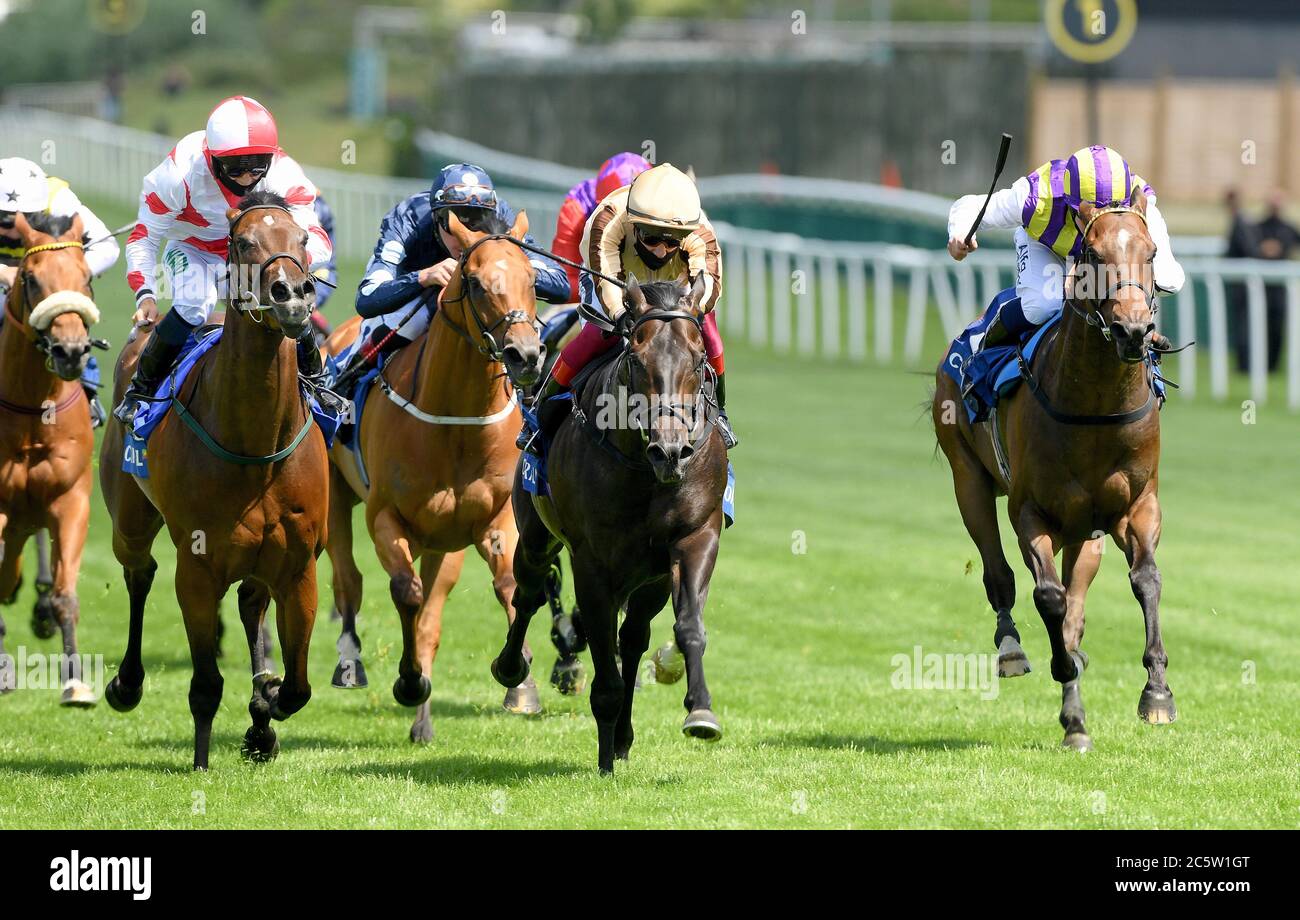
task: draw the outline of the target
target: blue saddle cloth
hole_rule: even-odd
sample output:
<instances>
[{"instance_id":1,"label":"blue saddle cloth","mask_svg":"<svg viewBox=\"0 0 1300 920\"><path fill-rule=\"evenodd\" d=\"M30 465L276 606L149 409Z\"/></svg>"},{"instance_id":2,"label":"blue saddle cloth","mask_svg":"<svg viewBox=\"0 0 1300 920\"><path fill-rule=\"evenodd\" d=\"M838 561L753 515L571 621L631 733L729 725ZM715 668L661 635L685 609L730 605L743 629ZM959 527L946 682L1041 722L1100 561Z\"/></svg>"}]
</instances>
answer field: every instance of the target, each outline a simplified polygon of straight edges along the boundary
<instances>
[{"instance_id":1,"label":"blue saddle cloth","mask_svg":"<svg viewBox=\"0 0 1300 920\"><path fill-rule=\"evenodd\" d=\"M541 427L536 414L529 408L521 403L521 409L525 423L534 430L541 446L538 456L526 451L522 456L522 483L526 492L533 495L546 496L550 495L547 475L546 458L549 451L550 443L541 433ZM727 482L723 497L723 510L725 527L731 527L735 521L735 477L733 465L728 461ZM551 397L551 400L563 400L572 401L572 392L565 392Z\"/></svg>"},{"instance_id":2,"label":"blue saddle cloth","mask_svg":"<svg viewBox=\"0 0 1300 920\"><path fill-rule=\"evenodd\" d=\"M126 433L122 471L148 479L147 456L147 442L170 409L172 395L180 390L186 378L200 358L220 342L223 330L222 326L200 327L183 345L176 364L155 393L155 400L146 403L144 408L135 415L131 431ZM338 416L327 411L305 386L302 392L307 399L316 424L320 427L327 447L331 445L342 420Z\"/></svg>"},{"instance_id":3,"label":"blue saddle cloth","mask_svg":"<svg viewBox=\"0 0 1300 920\"><path fill-rule=\"evenodd\" d=\"M1023 378L1019 354L1023 354L1026 366L1031 367L1036 354L1047 334L1060 321L1062 313L1058 313L1041 326L1025 334L1017 344L998 345L973 353L970 341L972 337L985 332L1003 306L1017 299L1014 288L1008 288L997 294L983 315L965 328L952 343L944 361L943 370L958 385L971 424L986 421L1000 400L1010 394ZM1163 401L1166 387L1152 355L1147 358L1154 366L1156 395Z\"/></svg>"}]
</instances>

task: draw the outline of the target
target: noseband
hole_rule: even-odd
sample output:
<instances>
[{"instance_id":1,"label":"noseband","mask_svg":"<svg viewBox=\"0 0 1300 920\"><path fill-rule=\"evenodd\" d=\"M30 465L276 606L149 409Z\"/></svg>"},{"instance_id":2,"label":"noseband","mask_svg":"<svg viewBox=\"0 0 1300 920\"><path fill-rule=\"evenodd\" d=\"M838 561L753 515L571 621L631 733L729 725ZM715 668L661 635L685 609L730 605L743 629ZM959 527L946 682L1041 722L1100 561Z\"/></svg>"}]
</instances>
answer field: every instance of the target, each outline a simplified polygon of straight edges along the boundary
<instances>
[{"instance_id":1,"label":"noseband","mask_svg":"<svg viewBox=\"0 0 1300 920\"><path fill-rule=\"evenodd\" d=\"M8 297L6 297L5 310L11 322L21 329L37 350L45 356L45 369L54 374L53 360L53 350L55 342L46 329L37 329L17 316L13 310ZM27 273L23 268L28 257L38 252L71 249L84 249L84 242L77 240L65 240L34 246L27 249L19 263L19 275L15 278L14 289L25 283ZM56 311L51 317L51 323L55 317L67 312L77 312L82 315L88 330L95 320L73 306L64 304L64 309ZM110 346L106 339L96 339L88 337L90 347L105 350ZM93 302L93 286L87 284L91 299ZM81 300L80 292L66 292L79 295L76 299ZM34 305L28 303L29 314ZM26 299L26 290L21 293ZM54 294L65 293L61 291Z\"/></svg>"},{"instance_id":2,"label":"noseband","mask_svg":"<svg viewBox=\"0 0 1300 920\"><path fill-rule=\"evenodd\" d=\"M477 341L468 331L449 317L444 309L436 314L482 355L497 363L503 363L502 347L498 345L494 333L503 326L507 331L515 325L528 324L540 335L541 323L534 317L530 318L527 312L522 310L510 310L490 325L486 323L478 306L470 291L469 282L471 278L467 271L469 257L480 246L490 241L506 241L524 250L531 248L508 234L488 234L475 242L462 253L457 263L457 271L461 280L461 294L445 303L465 303L467 313L472 317L479 336Z\"/></svg>"},{"instance_id":3,"label":"noseband","mask_svg":"<svg viewBox=\"0 0 1300 920\"><path fill-rule=\"evenodd\" d=\"M1153 268L1153 280L1150 290L1140 282L1130 279L1122 279L1099 296L1090 298L1067 298L1065 303L1089 325L1096 327L1107 342L1111 342L1114 337L1098 306L1089 310L1080 304L1091 303L1100 304L1116 297L1118 291L1125 287L1135 287L1142 291L1146 304L1154 316L1158 311ZM1116 206L1097 210L1082 229L1079 237L1083 246L1072 280L1077 284L1080 275L1079 270L1085 266L1089 267L1094 278L1106 267L1094 248L1087 243L1088 234L1094 224L1102 215L1127 213L1136 215L1146 227L1148 221L1142 212L1129 206ZM1153 266L1155 251L1145 263Z\"/></svg>"}]
</instances>

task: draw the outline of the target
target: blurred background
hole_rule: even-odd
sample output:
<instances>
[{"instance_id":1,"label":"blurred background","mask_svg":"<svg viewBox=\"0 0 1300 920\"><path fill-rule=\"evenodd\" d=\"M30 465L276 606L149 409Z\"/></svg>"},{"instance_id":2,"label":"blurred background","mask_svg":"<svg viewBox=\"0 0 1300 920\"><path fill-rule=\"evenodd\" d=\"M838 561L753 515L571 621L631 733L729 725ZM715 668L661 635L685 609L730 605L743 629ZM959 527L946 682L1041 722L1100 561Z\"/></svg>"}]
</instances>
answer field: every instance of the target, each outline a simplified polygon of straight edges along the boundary
<instances>
[{"instance_id":1,"label":"blurred background","mask_svg":"<svg viewBox=\"0 0 1300 920\"><path fill-rule=\"evenodd\" d=\"M1295 270L1300 104L1294 61L1300 42L1300 7L1292 0L1142 0L1139 17L1134 0L808 0L799 6L767 0L448 0L360 6L311 0L225 0L197 8L192 0L0 0L6 83L0 100L6 153L32 156L84 196L132 206L143 174L222 97L239 92L261 99L279 119L283 147L305 165L334 208L343 261L365 259L383 213L450 160L471 160L487 168L546 243L565 192L619 149L695 168L709 215L722 225L729 264L724 330L759 347L852 360L924 362L1011 277L1006 252L989 251L958 267L940 253L951 197L986 189L1000 131L1016 137L1003 183L1090 142L1113 145L1155 188L1192 281L1183 295L1163 302L1164 332L1200 345L1176 360L1186 394L1229 398L1240 371L1252 399L1281 398L1300 409L1300 301ZM986 233L985 246L1009 245L1009 237Z\"/></svg>"}]
</instances>

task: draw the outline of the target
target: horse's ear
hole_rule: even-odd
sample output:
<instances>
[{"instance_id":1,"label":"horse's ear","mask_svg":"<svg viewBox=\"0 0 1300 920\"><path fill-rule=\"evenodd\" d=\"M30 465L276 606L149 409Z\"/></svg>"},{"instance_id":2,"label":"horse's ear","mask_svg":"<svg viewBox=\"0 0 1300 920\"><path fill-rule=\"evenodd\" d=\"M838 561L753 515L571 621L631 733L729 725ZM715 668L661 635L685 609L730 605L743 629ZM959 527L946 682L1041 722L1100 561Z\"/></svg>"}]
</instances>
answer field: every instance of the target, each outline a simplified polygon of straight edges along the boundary
<instances>
[{"instance_id":1,"label":"horse's ear","mask_svg":"<svg viewBox=\"0 0 1300 920\"><path fill-rule=\"evenodd\" d=\"M521 210L516 217L514 223L508 231L508 235L517 240L523 241L528 232L529 226L529 222L525 211Z\"/></svg>"},{"instance_id":2,"label":"horse's ear","mask_svg":"<svg viewBox=\"0 0 1300 920\"><path fill-rule=\"evenodd\" d=\"M43 241L37 238L42 235L29 224L24 213L19 211L14 214L14 228L19 234L25 248L30 248L35 245L38 245Z\"/></svg>"},{"instance_id":3,"label":"horse's ear","mask_svg":"<svg viewBox=\"0 0 1300 920\"><path fill-rule=\"evenodd\" d=\"M1081 224L1081 228L1086 227L1096 212L1096 206L1090 202L1081 201L1077 211Z\"/></svg>"},{"instance_id":4,"label":"horse's ear","mask_svg":"<svg viewBox=\"0 0 1300 920\"><path fill-rule=\"evenodd\" d=\"M1132 194L1130 206L1145 217L1147 209L1148 199L1143 188L1139 186Z\"/></svg>"},{"instance_id":5,"label":"horse's ear","mask_svg":"<svg viewBox=\"0 0 1300 920\"><path fill-rule=\"evenodd\" d=\"M69 229L59 239L63 241L82 241L85 235L84 221L79 213L75 215Z\"/></svg>"},{"instance_id":6,"label":"horse's ear","mask_svg":"<svg viewBox=\"0 0 1300 920\"><path fill-rule=\"evenodd\" d=\"M448 213L448 230L460 245L462 249L469 249L473 243L471 236L471 231L463 224L453 210Z\"/></svg>"},{"instance_id":7,"label":"horse's ear","mask_svg":"<svg viewBox=\"0 0 1300 920\"><path fill-rule=\"evenodd\" d=\"M632 311L634 315L638 315L646 309L646 299L635 276L629 273L623 300L625 308Z\"/></svg>"},{"instance_id":8,"label":"horse's ear","mask_svg":"<svg viewBox=\"0 0 1300 920\"><path fill-rule=\"evenodd\" d=\"M705 297L707 288L704 272L700 272L691 286L689 293L689 299L690 309L694 312L699 313L701 305Z\"/></svg>"}]
</instances>

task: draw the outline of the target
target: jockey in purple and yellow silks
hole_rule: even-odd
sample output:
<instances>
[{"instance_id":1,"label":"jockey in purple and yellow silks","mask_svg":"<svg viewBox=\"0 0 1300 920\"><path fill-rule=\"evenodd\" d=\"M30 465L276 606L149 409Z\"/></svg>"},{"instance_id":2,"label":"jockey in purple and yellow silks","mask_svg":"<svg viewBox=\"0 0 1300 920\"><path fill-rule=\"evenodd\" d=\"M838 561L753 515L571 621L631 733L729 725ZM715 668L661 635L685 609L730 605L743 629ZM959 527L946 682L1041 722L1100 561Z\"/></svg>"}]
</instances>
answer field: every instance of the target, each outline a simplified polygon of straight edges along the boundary
<instances>
[{"instance_id":1,"label":"jockey in purple and yellow silks","mask_svg":"<svg viewBox=\"0 0 1300 920\"><path fill-rule=\"evenodd\" d=\"M561 208L551 249L552 253L574 262L582 262L581 242L586 223L599 203L614 191L631 183L636 176L650 168L649 162L639 155L623 151L604 161L595 177L586 179L570 190ZM579 300L580 268L564 266L570 285L570 296L573 303Z\"/></svg>"},{"instance_id":2,"label":"jockey in purple and yellow silks","mask_svg":"<svg viewBox=\"0 0 1300 920\"><path fill-rule=\"evenodd\" d=\"M1173 256L1167 226L1156 204L1155 192L1112 148L1096 145L1078 150L1066 160L1052 160L991 196L981 226L1004 229L1014 228L1017 257L1016 297L1005 303L979 342L972 342L976 349L1013 342L1059 313L1064 305L1065 264L1079 257L1083 245L1077 211L1083 201L1099 207L1128 205L1139 188L1146 195L1146 225L1156 247L1153 269L1157 294L1178 293L1184 282L1184 271ZM959 262L979 245L976 238L968 248L963 240L981 206L984 196L970 195L957 199L950 211L948 229L950 255Z\"/></svg>"}]
</instances>

